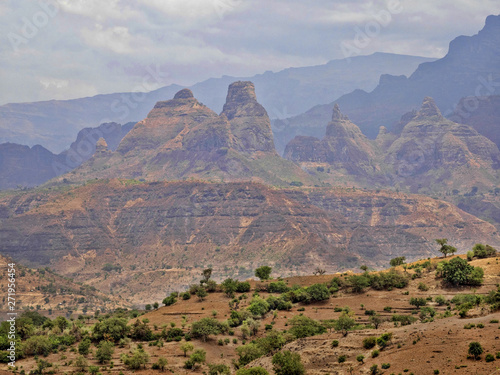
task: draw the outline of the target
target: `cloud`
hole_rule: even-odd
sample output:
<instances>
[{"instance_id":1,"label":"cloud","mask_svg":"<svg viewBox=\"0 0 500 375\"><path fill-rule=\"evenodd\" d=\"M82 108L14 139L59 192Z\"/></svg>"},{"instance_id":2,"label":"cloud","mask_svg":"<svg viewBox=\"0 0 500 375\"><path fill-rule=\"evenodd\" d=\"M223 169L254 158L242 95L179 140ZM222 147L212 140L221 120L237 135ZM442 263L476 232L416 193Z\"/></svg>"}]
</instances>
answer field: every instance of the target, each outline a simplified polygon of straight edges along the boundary
<instances>
[{"instance_id":1,"label":"cloud","mask_svg":"<svg viewBox=\"0 0 500 375\"><path fill-rule=\"evenodd\" d=\"M5 37L11 33L22 35L23 20L31 21L41 9L37 0L6 0L0 3L0 35L4 37L0 47L0 103L58 98L59 99L131 90L141 82L148 66L159 65L169 74L161 84L177 83L187 85L206 79L223 75L248 76L268 70L280 70L288 67L320 64L343 56L341 42L354 40L357 29L363 29L395 1L403 10L392 17L361 51L362 55L379 51L439 57L446 53L449 42L458 35L472 35L482 28L487 15L500 12L500 4L494 0L423 0L419 1L399 0L316 0L312 2L297 0L58 0L60 12L15 51Z\"/></svg>"}]
</instances>

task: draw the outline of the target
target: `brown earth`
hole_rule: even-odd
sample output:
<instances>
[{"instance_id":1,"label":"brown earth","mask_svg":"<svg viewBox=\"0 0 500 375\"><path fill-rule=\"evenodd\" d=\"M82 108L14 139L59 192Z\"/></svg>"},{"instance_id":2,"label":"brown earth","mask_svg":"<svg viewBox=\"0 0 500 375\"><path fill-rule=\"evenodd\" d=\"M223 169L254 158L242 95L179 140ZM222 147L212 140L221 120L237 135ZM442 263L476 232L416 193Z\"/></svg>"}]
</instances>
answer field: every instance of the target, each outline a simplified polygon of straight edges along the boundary
<instances>
[{"instance_id":1,"label":"brown earth","mask_svg":"<svg viewBox=\"0 0 500 375\"><path fill-rule=\"evenodd\" d=\"M26 267L9 258L0 255L0 280L2 296L7 296L8 284L10 284L8 270L12 268L7 265L14 263L15 275L15 305L17 311L28 309L34 309L53 318L57 316L71 313L77 315L84 312L93 313L97 308L109 311L121 307L131 307L129 303L119 297L106 295L95 288L87 284L76 282L69 278L58 275L48 268L34 269ZM0 314L4 319L9 309L8 300L4 297L0 304Z\"/></svg>"},{"instance_id":2,"label":"brown earth","mask_svg":"<svg viewBox=\"0 0 500 375\"><path fill-rule=\"evenodd\" d=\"M332 332L295 341L286 345L284 349L299 353L308 374L368 374L371 366L376 363L380 369L382 363L390 363L390 368L385 373L432 374L437 369L443 374L491 374L496 373L498 359L488 364L484 359L486 353L494 354L500 351L499 312L492 312L484 305L469 311L466 318L459 318L456 311L452 309L452 317L443 317L447 306L439 306L434 302L429 302L437 311L434 321L425 323L418 321L408 326L396 327L390 322L383 323L378 329L368 328L352 331L345 337L338 333ZM289 311L280 311L274 320L271 313L262 319L257 338L265 335L264 325L274 321L274 328L278 330L287 329L286 322L295 315L303 314L317 320L336 319L341 314L333 308L349 306L354 312L357 321L362 324L369 323L365 310L374 310L385 318L395 314L410 314L414 308L408 304L411 297L434 297L441 295L450 300L455 294L470 293L485 295L496 289L500 281L498 257L471 261L472 266L484 267L485 277L483 286L475 288L464 287L456 288L444 287L440 279L436 278L435 271L424 271L421 278L414 279L406 288L389 291L378 291L369 289L358 295L343 289L325 302L306 305L297 304ZM228 297L221 293L210 293L203 302L194 296L188 301L180 300L176 304L144 314L141 319L149 319L149 326L157 332L173 323L187 332L191 323L203 317L215 316L218 320L225 320L229 315ZM238 359L235 349L243 343L239 328L235 328L235 334L213 336L206 342L193 340L194 347L207 350L207 363L225 363L231 367L231 362ZM180 349L181 342L165 342L163 347L149 346L143 342L144 349L151 355L151 364L160 356L168 359L168 369L175 374L200 374L209 369L205 365L194 371L182 369L183 364L186 359ZM388 332L392 333L393 337L386 348L382 350L377 358L371 358L371 350L363 349L362 340L369 336L378 336ZM57 375L75 369L67 363L78 356L70 350L50 355L45 359L54 364L53 369ZM330 281L333 276L343 277L341 274L331 275L295 277L285 279L288 285L308 286L314 283ZM132 373L122 365L119 358L121 353L127 353L139 344L133 342L129 347L116 349L113 356L114 368L101 368L111 374ZM485 351L480 360L467 359L468 343L479 340ZM33 357L18 361L18 366L27 371L36 366ZM271 371L271 357L267 356L252 362L249 366L261 365ZM136 372L143 374L158 374L157 370L151 370L149 364L148 369ZM355 357L361 353L366 357L363 364L358 363ZM247 307L251 293L243 301L239 309ZM346 363L338 364L339 355L347 355ZM218 345L218 339L230 339L230 344ZM426 284L429 290L423 291L417 287L421 283ZM332 340L339 340L339 346L335 348L330 347ZM89 365L99 365L90 354ZM476 324L473 329L464 329L465 324ZM252 289L261 282L251 281ZM267 297L267 293L260 292L261 297ZM443 258L431 260L435 264ZM7 365L1 365L0 369L5 370ZM481 322L485 328L476 327ZM409 268L408 273L414 274Z\"/></svg>"},{"instance_id":3,"label":"brown earth","mask_svg":"<svg viewBox=\"0 0 500 375\"><path fill-rule=\"evenodd\" d=\"M171 291L185 288L199 277L202 268L213 267L220 280L226 277L246 278L253 275L253 270L262 264L270 264L282 276L310 274L317 266L329 272L356 269L362 264L374 267L384 267L392 257L405 256L410 260L425 258L436 254L435 238L446 238L463 253L470 249L477 238L496 247L500 246L500 239L494 226L465 213L448 203L421 196L381 191L377 193L356 189L273 189L260 184L248 183L163 182L149 183L130 180L95 181L74 189L40 190L21 195L5 194L0 198L0 252L29 265L50 266L60 273L95 286L104 292L119 295L141 305L160 300Z\"/></svg>"}]
</instances>

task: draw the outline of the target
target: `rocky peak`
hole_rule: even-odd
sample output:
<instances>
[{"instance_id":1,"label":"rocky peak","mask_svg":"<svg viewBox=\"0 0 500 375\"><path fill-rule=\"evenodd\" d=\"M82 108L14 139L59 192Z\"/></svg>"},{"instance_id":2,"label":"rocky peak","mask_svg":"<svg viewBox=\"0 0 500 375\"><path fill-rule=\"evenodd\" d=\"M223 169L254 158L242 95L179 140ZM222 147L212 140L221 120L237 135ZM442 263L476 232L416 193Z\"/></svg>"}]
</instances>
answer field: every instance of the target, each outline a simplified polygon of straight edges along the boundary
<instances>
[{"instance_id":1,"label":"rocky peak","mask_svg":"<svg viewBox=\"0 0 500 375\"><path fill-rule=\"evenodd\" d=\"M231 84L228 89L228 92L222 113L225 114L228 120L232 120L234 117L248 115L262 115L265 110L257 101L254 83L247 81L239 81Z\"/></svg>"},{"instance_id":2,"label":"rocky peak","mask_svg":"<svg viewBox=\"0 0 500 375\"><path fill-rule=\"evenodd\" d=\"M328 125L326 131L326 136L333 137L346 137L351 138L358 135L362 134L359 128L349 120L348 116L344 115L336 103L333 109L332 121Z\"/></svg>"},{"instance_id":3,"label":"rocky peak","mask_svg":"<svg viewBox=\"0 0 500 375\"><path fill-rule=\"evenodd\" d=\"M480 32L480 33L493 34L499 35L500 31L500 15L491 15L486 18L485 26L484 27Z\"/></svg>"},{"instance_id":4,"label":"rocky peak","mask_svg":"<svg viewBox=\"0 0 500 375\"><path fill-rule=\"evenodd\" d=\"M417 113L417 118L422 118L438 116L441 120L443 117L435 102L433 98L429 97L425 97L423 101L422 105L420 109Z\"/></svg>"},{"instance_id":5,"label":"rocky peak","mask_svg":"<svg viewBox=\"0 0 500 375\"><path fill-rule=\"evenodd\" d=\"M175 94L174 99L189 99L194 98L194 96L191 90L186 88L181 90Z\"/></svg>"},{"instance_id":6,"label":"rocky peak","mask_svg":"<svg viewBox=\"0 0 500 375\"><path fill-rule=\"evenodd\" d=\"M340 108L338 104L336 103L334 106L333 110L332 121L341 120L349 120L348 116L344 115L340 110Z\"/></svg>"},{"instance_id":7,"label":"rocky peak","mask_svg":"<svg viewBox=\"0 0 500 375\"><path fill-rule=\"evenodd\" d=\"M235 138L235 148L239 151L247 153L251 153L257 151L275 152L274 141L269 118L267 113L263 106L257 102L254 83L247 81L239 81L233 83L229 86L226 101L221 116L225 116L231 125L231 131Z\"/></svg>"},{"instance_id":8,"label":"rocky peak","mask_svg":"<svg viewBox=\"0 0 500 375\"><path fill-rule=\"evenodd\" d=\"M96 144L96 154L107 152L109 151L108 146L108 145L105 139L101 137L102 138L99 138Z\"/></svg>"}]
</instances>

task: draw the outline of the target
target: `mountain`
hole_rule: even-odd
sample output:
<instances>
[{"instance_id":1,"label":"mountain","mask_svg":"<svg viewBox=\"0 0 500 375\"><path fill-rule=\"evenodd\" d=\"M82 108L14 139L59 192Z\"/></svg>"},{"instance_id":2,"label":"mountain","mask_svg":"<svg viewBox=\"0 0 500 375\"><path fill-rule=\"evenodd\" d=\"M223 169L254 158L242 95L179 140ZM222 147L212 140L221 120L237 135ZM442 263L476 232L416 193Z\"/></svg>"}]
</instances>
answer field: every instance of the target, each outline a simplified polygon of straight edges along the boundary
<instances>
[{"instance_id":1,"label":"mountain","mask_svg":"<svg viewBox=\"0 0 500 375\"><path fill-rule=\"evenodd\" d=\"M172 180L192 178L208 180L212 179L228 181L247 180L259 181L277 185L289 185L294 182L312 184L315 180L295 164L282 158L276 153L269 118L265 109L256 100L254 83L238 81L229 86L226 102L222 114L218 115L195 99L190 89L180 90L171 100L158 102L145 119L137 123L121 141L115 152L100 152L78 168L60 177L58 181L79 182L97 178L141 178L149 180Z\"/></svg>"},{"instance_id":2,"label":"mountain","mask_svg":"<svg viewBox=\"0 0 500 375\"><path fill-rule=\"evenodd\" d=\"M40 145L36 145L32 147L9 143L0 144L0 190L10 189L14 189L18 187L32 187L44 182L56 176L53 165L59 161L59 157Z\"/></svg>"},{"instance_id":3,"label":"mountain","mask_svg":"<svg viewBox=\"0 0 500 375\"><path fill-rule=\"evenodd\" d=\"M498 79L500 75L500 15L487 17L484 28L475 36L459 36L450 43L447 55L437 61L421 63L410 77L402 75L381 75L378 86L370 92L359 89L343 96L330 104L314 106L303 114L280 121L275 121L273 127L279 127L283 136L290 140L296 135L322 137L324 126L328 121L334 104L339 104L343 110L360 128L364 134L371 138L375 138L380 126L385 126L390 130L397 124L399 115L417 108L422 98L428 96L433 97L441 111L446 115L450 115L459 101L463 97L478 95L488 96L500 94Z\"/></svg>"},{"instance_id":4,"label":"mountain","mask_svg":"<svg viewBox=\"0 0 500 375\"><path fill-rule=\"evenodd\" d=\"M289 143L285 150L285 157L299 163L325 181L333 182L338 180L340 174L346 180L367 187L377 186L381 188L394 187L415 193L438 194L450 193L453 189L470 190L474 187L483 191L495 188L499 182L500 152L497 146L469 125L458 124L444 118L432 98L426 97L419 111L412 111L403 116L398 126L400 130L393 134L382 127L376 140L371 141L362 134L359 128L341 113L338 104L334 107L332 121L327 125L325 137L321 140L315 138L298 136ZM328 167L327 173L317 173L323 170Z\"/></svg>"},{"instance_id":5,"label":"mountain","mask_svg":"<svg viewBox=\"0 0 500 375\"><path fill-rule=\"evenodd\" d=\"M358 268L362 263L372 267L386 265L394 256L405 256L409 259L426 258L437 252L433 239L445 237L463 253L480 239L498 248L500 238L495 227L468 214L445 202L422 196L397 193L334 188L280 189L249 182L240 183L174 182L142 182L134 180L88 181L85 186L5 194L0 197L0 253L33 266L49 266L58 272L95 286L104 292L111 292L141 304L146 300L157 300L168 292L181 289L198 280L202 269L212 265L219 278L232 277L247 278L259 265L268 264L284 275L309 273L318 266L330 272ZM111 264L110 270L103 270L104 264Z\"/></svg>"},{"instance_id":6,"label":"mountain","mask_svg":"<svg viewBox=\"0 0 500 375\"><path fill-rule=\"evenodd\" d=\"M96 144L99 138L104 138L111 150L115 150L121 140L133 126L134 122L123 125L115 123L106 123L94 128L85 128L79 132L77 138L68 149L59 154L55 154L39 145L31 147L9 143L0 144L0 190L13 189L19 187L28 188L40 185L51 179L69 171L80 165L93 156L96 151Z\"/></svg>"},{"instance_id":7,"label":"mountain","mask_svg":"<svg viewBox=\"0 0 500 375\"><path fill-rule=\"evenodd\" d=\"M323 65L298 68L290 68L276 73L268 72L251 77L231 77L213 78L189 87L199 100L218 113L222 110L225 99L227 86L234 81L253 81L262 103L272 118L284 118L301 113L316 104L327 103L357 88L371 90L376 86L379 76L386 73L397 74L409 74L422 62L434 60L428 58L380 53L368 56L361 56L340 60L333 60ZM147 93L117 93L64 101L58 100L30 103L13 103L0 106L0 142L11 142L30 145L40 144L54 152L62 152L75 138L78 132L84 128L108 122L116 122L120 123L133 122L145 117L154 104L166 97L171 97L183 87L176 85L172 85ZM149 70L147 77L156 82L161 82L161 72Z\"/></svg>"},{"instance_id":8,"label":"mountain","mask_svg":"<svg viewBox=\"0 0 500 375\"><path fill-rule=\"evenodd\" d=\"M481 134L493 141L500 148L500 95L491 95L493 96L474 97L476 96L470 97L462 98L453 112L449 117L452 121L469 125L475 129Z\"/></svg>"},{"instance_id":9,"label":"mountain","mask_svg":"<svg viewBox=\"0 0 500 375\"><path fill-rule=\"evenodd\" d=\"M342 114L338 105L336 104L333 111L332 119L327 126L325 137L321 140L313 137L297 136L289 143L285 149L284 157L295 162L307 162L326 163L334 169L339 170L344 169L350 174L357 175L364 174L366 170L371 171L372 167L372 162L375 158L375 150L370 141L363 135L358 127L350 121L348 117Z\"/></svg>"}]
</instances>

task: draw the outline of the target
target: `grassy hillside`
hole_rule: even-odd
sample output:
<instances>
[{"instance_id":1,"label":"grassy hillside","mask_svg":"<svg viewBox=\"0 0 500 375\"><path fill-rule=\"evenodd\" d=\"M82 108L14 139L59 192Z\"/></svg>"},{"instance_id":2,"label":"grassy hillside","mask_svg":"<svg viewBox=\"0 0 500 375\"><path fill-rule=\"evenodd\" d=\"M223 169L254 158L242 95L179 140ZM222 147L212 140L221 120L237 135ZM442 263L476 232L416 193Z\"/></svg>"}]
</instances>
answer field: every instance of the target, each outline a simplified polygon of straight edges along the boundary
<instances>
[{"instance_id":1,"label":"grassy hillside","mask_svg":"<svg viewBox=\"0 0 500 375\"><path fill-rule=\"evenodd\" d=\"M270 374L327 374L355 374L406 373L410 374L489 373L494 370L500 346L493 332L499 328L500 282L498 258L494 255L483 259L471 256L468 262L464 256L428 259L378 272L350 273L326 275L318 268L317 275L262 281L234 282L227 280L219 286L211 281L193 285L190 291L172 295L164 300L163 307L148 306L143 316L121 310L113 314L101 315L98 320L76 320L60 330L61 318L53 322L41 322L38 327L31 327L32 337L21 342L25 357L17 361L18 370L26 373L38 366L51 365L44 371L62 374L70 371L98 373L130 373L138 366L137 373L152 374L166 370L176 374L247 374L240 369L260 366ZM289 359L289 352L299 355L301 365L296 365L296 370L275 371L279 366L273 364L281 354ZM471 270L471 277L462 280L466 285L454 285L446 280L453 280L451 271L455 263ZM479 342L484 351L476 360L467 356L470 342ZM105 345L113 347L111 355L106 359ZM415 301L426 305L416 307ZM4 323L1 327L2 335L6 328ZM42 343L50 341L45 350ZM113 344L102 344L108 340Z\"/></svg>"}]
</instances>

